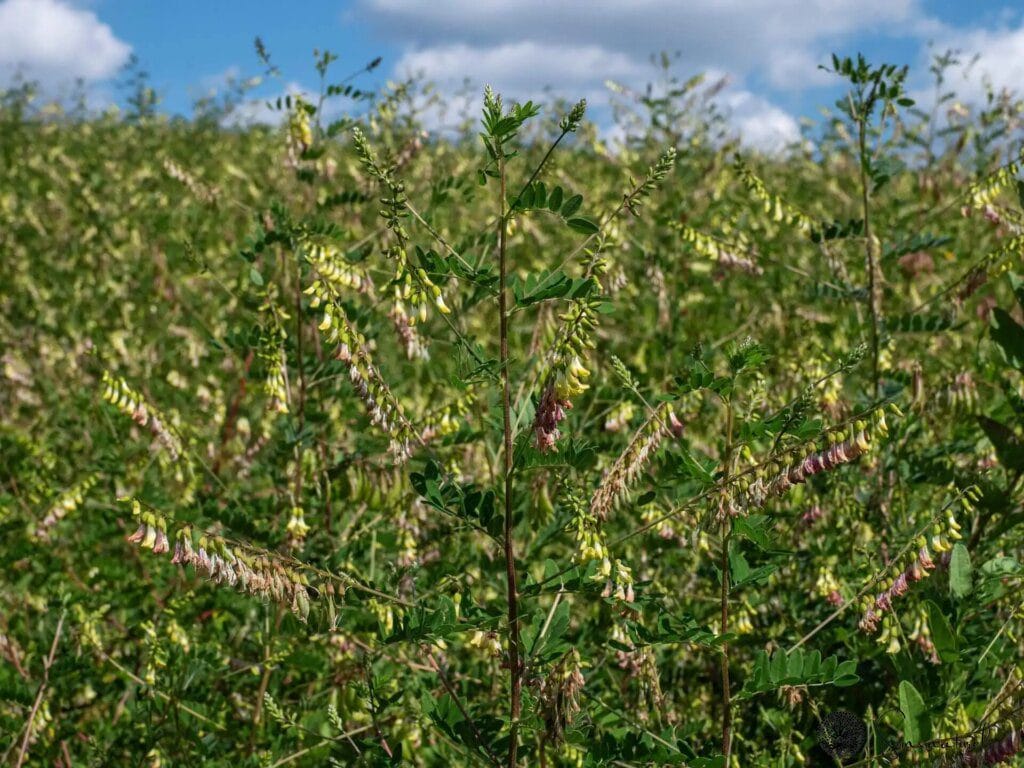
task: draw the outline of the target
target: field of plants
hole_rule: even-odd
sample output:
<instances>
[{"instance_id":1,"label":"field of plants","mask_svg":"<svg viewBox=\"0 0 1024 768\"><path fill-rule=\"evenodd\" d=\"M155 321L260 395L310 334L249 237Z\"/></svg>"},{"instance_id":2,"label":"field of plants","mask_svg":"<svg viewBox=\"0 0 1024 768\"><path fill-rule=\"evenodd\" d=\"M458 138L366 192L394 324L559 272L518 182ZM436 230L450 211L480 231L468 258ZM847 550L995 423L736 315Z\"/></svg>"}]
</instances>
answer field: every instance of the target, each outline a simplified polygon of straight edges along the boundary
<instances>
[{"instance_id":1,"label":"field of plants","mask_svg":"<svg viewBox=\"0 0 1024 768\"><path fill-rule=\"evenodd\" d=\"M1017 765L1024 724L1024 264L1024 102L1005 92L965 105L948 89L949 56L935 58L933 101L924 107L908 97L906 69L835 57L828 67L846 91L804 143L777 157L744 150L714 98L721 84L672 72L644 92L614 87L615 136L588 119L585 103L517 103L482 89L468 115L449 115L445 131L427 130L438 96L416 80L364 90L367 71L318 53L319 95L281 98L279 127L233 122L237 100L205 101L192 120L161 117L143 80L119 113L44 106L25 85L0 100L0 764L16 766L652 766Z\"/></svg>"}]
</instances>

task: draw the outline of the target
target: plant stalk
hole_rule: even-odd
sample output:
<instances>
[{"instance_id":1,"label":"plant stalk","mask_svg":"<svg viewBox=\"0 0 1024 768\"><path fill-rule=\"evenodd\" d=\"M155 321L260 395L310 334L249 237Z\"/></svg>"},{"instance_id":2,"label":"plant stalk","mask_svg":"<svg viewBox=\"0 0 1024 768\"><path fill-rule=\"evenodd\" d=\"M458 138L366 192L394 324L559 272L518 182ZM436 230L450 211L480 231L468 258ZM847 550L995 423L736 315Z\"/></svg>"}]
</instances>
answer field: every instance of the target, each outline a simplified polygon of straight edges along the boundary
<instances>
[{"instance_id":1,"label":"plant stalk","mask_svg":"<svg viewBox=\"0 0 1024 768\"><path fill-rule=\"evenodd\" d=\"M727 642L722 644L721 679L723 703L722 726L722 747L725 767L730 765L732 720L729 666L729 646ZM730 585L729 580L729 548L731 536L731 518L727 513L722 522L721 587L720 601L721 615L721 635L728 633ZM727 414L726 445L724 470L727 476L732 464L734 415L732 403L729 400Z\"/></svg>"},{"instance_id":2,"label":"plant stalk","mask_svg":"<svg viewBox=\"0 0 1024 768\"><path fill-rule=\"evenodd\" d=\"M521 713L522 671L520 656L520 643L516 565L513 534L513 512L512 497L513 475L513 448L508 361L508 316L506 283L507 279L507 237L505 161L503 151L500 147L498 152L500 211L498 226L499 260L499 301L500 371L502 386L502 400L504 451L504 537L503 544L506 568L509 636L510 712L510 738L507 764L509 768L514 768L517 762L519 721Z\"/></svg>"},{"instance_id":3,"label":"plant stalk","mask_svg":"<svg viewBox=\"0 0 1024 768\"><path fill-rule=\"evenodd\" d=\"M877 400L880 391L879 368L879 325L878 266L871 229L867 172L867 117L861 114L858 120L859 168L860 174L862 211L864 222L865 246L868 270L868 304L871 328L872 371L873 395Z\"/></svg>"}]
</instances>

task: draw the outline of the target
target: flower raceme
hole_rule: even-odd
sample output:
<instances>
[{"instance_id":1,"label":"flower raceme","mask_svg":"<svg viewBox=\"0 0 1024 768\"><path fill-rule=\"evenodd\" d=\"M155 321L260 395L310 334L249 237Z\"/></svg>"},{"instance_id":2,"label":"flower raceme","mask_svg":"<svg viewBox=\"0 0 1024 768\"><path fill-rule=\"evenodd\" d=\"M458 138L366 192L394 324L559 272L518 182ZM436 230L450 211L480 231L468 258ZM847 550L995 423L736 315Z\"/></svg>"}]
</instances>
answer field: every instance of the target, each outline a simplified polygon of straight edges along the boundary
<instances>
[{"instance_id":1,"label":"flower raceme","mask_svg":"<svg viewBox=\"0 0 1024 768\"><path fill-rule=\"evenodd\" d=\"M218 585L226 584L250 595L265 598L287 606L296 616L305 621L310 612L310 589L304 575L267 552L251 550L243 546L231 544L219 537L202 534L196 543L191 526L180 527L174 536L172 564L192 566L198 574ZM126 539L156 554L164 554L171 550L166 519L152 510L144 509L138 500L132 499L133 514L139 521L137 530Z\"/></svg>"},{"instance_id":2,"label":"flower raceme","mask_svg":"<svg viewBox=\"0 0 1024 768\"><path fill-rule=\"evenodd\" d=\"M638 478L666 436L678 437L682 434L683 426L669 404L665 402L658 405L646 423L641 426L625 450L606 472L600 484L592 496L590 507L591 513L600 520L605 520L613 509L625 499L629 488Z\"/></svg>"},{"instance_id":3,"label":"flower raceme","mask_svg":"<svg viewBox=\"0 0 1024 768\"><path fill-rule=\"evenodd\" d=\"M46 515L36 528L33 534L38 538L45 538L48 534L50 529L54 526L68 514L76 510L84 501L85 496L99 481L99 474L91 474L86 477L58 496L51 505Z\"/></svg>"},{"instance_id":4,"label":"flower raceme","mask_svg":"<svg viewBox=\"0 0 1024 768\"><path fill-rule=\"evenodd\" d=\"M347 365L352 386L366 407L371 423L380 428L390 439L390 451L403 461L411 455L411 445L417 434L404 414L402 407L374 364L366 347L364 338L351 324L343 308L331 298L325 309L324 318L320 326L329 342L337 344L335 357Z\"/></svg>"},{"instance_id":5,"label":"flower raceme","mask_svg":"<svg viewBox=\"0 0 1024 768\"><path fill-rule=\"evenodd\" d=\"M544 378L545 384L536 412L533 426L536 448L543 452L554 450L560 435L559 424L566 418L566 411L572 407L571 399L583 393L589 386L586 382L591 375L583 362L589 349L595 347L591 335L596 325L597 303L589 299L576 300L570 309L560 317L563 322L547 355L548 367Z\"/></svg>"},{"instance_id":6,"label":"flower raceme","mask_svg":"<svg viewBox=\"0 0 1024 768\"><path fill-rule=\"evenodd\" d=\"M936 566L935 560L932 555L932 550L939 554L952 550L951 542L961 538L960 527L951 511L947 517L945 527L936 525L931 536L927 538L922 536L918 543L919 547L909 564L904 567L873 600L869 598L858 626L865 632L873 633L877 630L883 615L893 609L893 602L907 593L912 585L928 576ZM896 636L890 637L891 632L885 631L879 641L892 641Z\"/></svg>"},{"instance_id":7,"label":"flower raceme","mask_svg":"<svg viewBox=\"0 0 1024 768\"><path fill-rule=\"evenodd\" d=\"M866 419L858 419L846 427L830 432L823 448L811 448L794 454L787 460L757 467L750 479L749 473L743 473L735 482L735 489L726 489L723 495L720 514L727 514L734 517L746 514L752 509L760 508L770 499L783 495L795 486L806 482L809 478L855 460L870 451L876 437L885 436L889 431L882 408L874 410Z\"/></svg>"},{"instance_id":8,"label":"flower raceme","mask_svg":"<svg viewBox=\"0 0 1024 768\"><path fill-rule=\"evenodd\" d=\"M123 378L114 378L108 371L103 372L103 399L128 416L139 425L148 429L157 441L168 453L172 459L176 460L181 456L183 449L180 438L169 425L169 421L151 405L147 403L143 396L131 388Z\"/></svg>"}]
</instances>

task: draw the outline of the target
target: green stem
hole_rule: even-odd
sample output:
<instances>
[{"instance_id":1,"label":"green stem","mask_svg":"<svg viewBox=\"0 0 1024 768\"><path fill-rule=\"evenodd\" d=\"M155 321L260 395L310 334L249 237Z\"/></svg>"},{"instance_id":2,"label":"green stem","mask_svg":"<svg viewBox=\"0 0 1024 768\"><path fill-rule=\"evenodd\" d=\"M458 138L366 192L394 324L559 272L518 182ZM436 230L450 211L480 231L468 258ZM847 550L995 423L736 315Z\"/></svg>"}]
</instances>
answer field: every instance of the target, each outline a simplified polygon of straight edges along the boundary
<instances>
[{"instance_id":1,"label":"green stem","mask_svg":"<svg viewBox=\"0 0 1024 768\"><path fill-rule=\"evenodd\" d=\"M508 316L506 284L507 280L507 235L505 158L500 145L498 149L500 215L498 226L499 258L499 306L500 370L502 385L502 402L504 449L504 538L503 542L506 570L508 610L510 697L510 737L507 766L512 768L516 765L517 759L523 671L520 660L520 642L516 566L513 535L514 526L512 497L513 477L513 444L511 419L508 350Z\"/></svg>"}]
</instances>

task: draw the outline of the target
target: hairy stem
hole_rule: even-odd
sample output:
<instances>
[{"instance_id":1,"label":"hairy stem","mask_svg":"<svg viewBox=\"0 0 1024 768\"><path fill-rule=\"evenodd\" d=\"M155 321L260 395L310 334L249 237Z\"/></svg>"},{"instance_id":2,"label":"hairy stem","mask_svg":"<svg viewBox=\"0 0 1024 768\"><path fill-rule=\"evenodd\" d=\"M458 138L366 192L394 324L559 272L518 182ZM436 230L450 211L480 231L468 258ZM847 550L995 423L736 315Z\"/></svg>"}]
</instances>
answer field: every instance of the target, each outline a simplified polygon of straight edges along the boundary
<instances>
[{"instance_id":1,"label":"hairy stem","mask_svg":"<svg viewBox=\"0 0 1024 768\"><path fill-rule=\"evenodd\" d=\"M513 535L513 511L512 496L513 474L513 445L510 402L510 390L508 364L508 314L506 288L507 276L507 220L505 212L506 194L505 159L502 151L499 147L499 215L498 232L499 254L499 302L500 370L502 386L502 401L504 448L504 550L507 582L510 695L510 738L507 766L513 768L517 761L519 720L521 713L522 670L520 660L520 644L516 566Z\"/></svg>"},{"instance_id":2,"label":"hairy stem","mask_svg":"<svg viewBox=\"0 0 1024 768\"><path fill-rule=\"evenodd\" d=\"M722 747L726 766L730 765L732 720L729 666L729 643L722 643L721 676L723 712L722 717ZM731 534L731 517L727 514L722 522L721 583L720 605L721 611L721 635L728 633L729 610L729 549ZM730 470L732 457L734 413L731 401L729 401L727 413L726 446L724 461L724 470L727 475Z\"/></svg>"},{"instance_id":3,"label":"hairy stem","mask_svg":"<svg viewBox=\"0 0 1024 768\"><path fill-rule=\"evenodd\" d=\"M873 395L876 399L880 393L879 370L879 318L880 312L878 290L878 268L870 221L869 194L867 171L868 156L867 151L867 117L862 114L858 120L859 169L860 173L862 211L864 223L865 246L868 271L868 305L870 317ZM871 92L870 100L875 95Z\"/></svg>"}]
</instances>

